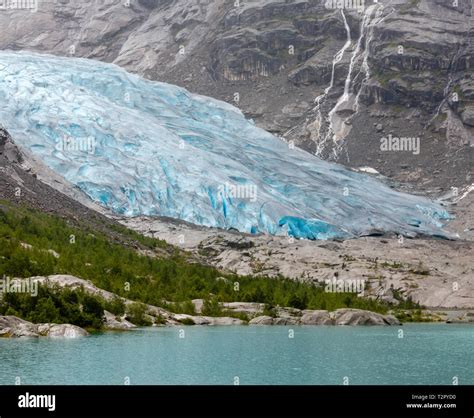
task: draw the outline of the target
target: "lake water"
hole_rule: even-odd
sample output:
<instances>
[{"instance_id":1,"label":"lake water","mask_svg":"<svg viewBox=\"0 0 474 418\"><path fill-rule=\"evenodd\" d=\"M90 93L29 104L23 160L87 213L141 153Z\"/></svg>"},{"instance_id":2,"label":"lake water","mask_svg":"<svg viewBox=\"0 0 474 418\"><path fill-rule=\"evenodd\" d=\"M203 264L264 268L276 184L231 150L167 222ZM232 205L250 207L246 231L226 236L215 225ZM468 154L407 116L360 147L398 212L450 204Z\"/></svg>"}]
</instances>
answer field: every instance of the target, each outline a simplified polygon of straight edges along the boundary
<instances>
[{"instance_id":1,"label":"lake water","mask_svg":"<svg viewBox=\"0 0 474 418\"><path fill-rule=\"evenodd\" d=\"M408 324L401 327L269 327L261 326L159 328L143 328L128 332L111 332L75 340L47 339L0 339L0 385L15 385L15 379L20 376L21 384L96 385L123 384L129 380L131 384L176 384L180 385L215 384L231 385L238 381L241 385L286 384L311 384L340 385L347 376L349 384L403 384L451 385L455 376L461 384L474 384L474 326L448 324ZM399 338L399 330L403 330L403 338Z\"/></svg>"}]
</instances>

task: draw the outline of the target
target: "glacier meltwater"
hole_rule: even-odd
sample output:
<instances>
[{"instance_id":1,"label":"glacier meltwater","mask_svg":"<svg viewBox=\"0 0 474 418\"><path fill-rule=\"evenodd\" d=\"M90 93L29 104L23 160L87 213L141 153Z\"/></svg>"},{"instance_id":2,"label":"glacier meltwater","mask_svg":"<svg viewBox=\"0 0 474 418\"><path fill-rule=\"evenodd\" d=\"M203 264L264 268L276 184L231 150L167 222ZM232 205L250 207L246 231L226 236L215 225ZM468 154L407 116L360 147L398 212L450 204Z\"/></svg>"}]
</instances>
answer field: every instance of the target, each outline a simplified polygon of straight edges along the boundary
<instances>
[{"instance_id":1,"label":"glacier meltwater","mask_svg":"<svg viewBox=\"0 0 474 418\"><path fill-rule=\"evenodd\" d=\"M87 194L91 199L118 214L130 217L143 215L171 217L210 227L230 228L249 233L265 233L313 239L348 238L378 232L390 232L411 236L418 233L443 236L442 222L450 217L441 206L425 198L400 193L371 177L322 160L300 149L289 147L287 143L254 125L235 107L211 98L195 95L177 86L145 80L114 65L83 59L54 57L47 55L2 51L0 55L0 123L6 127L18 145L32 153L50 168Z\"/></svg>"}]
</instances>

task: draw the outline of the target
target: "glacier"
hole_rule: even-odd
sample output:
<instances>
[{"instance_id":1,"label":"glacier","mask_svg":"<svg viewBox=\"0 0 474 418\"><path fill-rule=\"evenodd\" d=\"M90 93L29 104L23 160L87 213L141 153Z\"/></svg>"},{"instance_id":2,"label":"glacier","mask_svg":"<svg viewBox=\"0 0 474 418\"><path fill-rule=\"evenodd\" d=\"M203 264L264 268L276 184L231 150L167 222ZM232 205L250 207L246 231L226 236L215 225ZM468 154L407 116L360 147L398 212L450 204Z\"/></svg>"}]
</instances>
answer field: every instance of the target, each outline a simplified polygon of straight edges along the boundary
<instances>
[{"instance_id":1,"label":"glacier","mask_svg":"<svg viewBox=\"0 0 474 418\"><path fill-rule=\"evenodd\" d=\"M85 193L94 201L121 216L166 216L204 226L232 229L248 233L264 233L308 239L344 239L376 233L394 233L407 236L424 235L448 237L442 226L451 217L442 206L426 198L402 193L369 176L320 159L255 126L234 106L211 98L192 94L183 88L159 82L153 82L129 73L115 65L84 59L10 51L0 51L0 120L19 146L30 151L46 165Z\"/></svg>"}]
</instances>

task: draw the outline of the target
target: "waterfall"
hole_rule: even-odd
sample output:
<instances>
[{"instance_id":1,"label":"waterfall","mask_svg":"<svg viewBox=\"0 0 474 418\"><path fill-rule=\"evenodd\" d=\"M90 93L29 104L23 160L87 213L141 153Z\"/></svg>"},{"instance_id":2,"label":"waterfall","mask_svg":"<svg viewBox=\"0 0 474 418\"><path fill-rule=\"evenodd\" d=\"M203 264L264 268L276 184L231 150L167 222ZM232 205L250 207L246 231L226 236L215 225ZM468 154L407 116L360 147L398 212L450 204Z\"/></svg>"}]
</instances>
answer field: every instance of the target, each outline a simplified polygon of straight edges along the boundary
<instances>
[{"instance_id":1,"label":"waterfall","mask_svg":"<svg viewBox=\"0 0 474 418\"><path fill-rule=\"evenodd\" d=\"M324 93L317 97L315 100L316 105L314 109L317 113L316 121L318 128L318 140L321 136L322 120L321 106L324 101L334 86L335 72L336 65L341 61L343 57L345 52L350 46L352 42L350 30L345 14L343 9L341 9L341 13L346 31L347 35L347 39L345 44L338 52L334 57L332 63L332 67L331 78L329 86L324 90ZM319 142L317 145L317 150L315 154L319 156L324 147L324 143Z\"/></svg>"},{"instance_id":2,"label":"waterfall","mask_svg":"<svg viewBox=\"0 0 474 418\"><path fill-rule=\"evenodd\" d=\"M338 100L335 106L329 114L330 121L333 114L335 114L342 104L348 101L350 97L349 95L352 79L352 73L356 62L360 61L361 55L361 47L365 36L366 40L366 47L364 53L363 52L364 57L362 65L366 74L369 72L367 61L369 52L368 48L373 35L373 30L372 34L366 33L366 28L368 28L371 20L372 14L377 5L371 5L366 11L361 23L360 34L357 45L352 54L348 72L345 82L343 95ZM381 8L377 9L381 11Z\"/></svg>"},{"instance_id":3,"label":"waterfall","mask_svg":"<svg viewBox=\"0 0 474 418\"><path fill-rule=\"evenodd\" d=\"M346 30L348 35L348 39L342 50L337 53L333 62L333 68L330 85L326 89L323 94L317 97L315 110L317 114L315 124L318 128L317 135L317 146L316 155L320 156L328 144L332 139L333 147L333 156L337 157L342 145L342 141L348 134L351 128L346 122L352 118L359 108L359 101L362 90L370 78L370 70L368 62L370 50L370 45L373 39L375 26L383 22L392 12L383 17L384 6L379 3L369 6L365 11L360 26L360 34L351 56L348 71L345 80L343 93L338 99L335 105L329 112L324 122L321 108L330 91L334 85L335 65L340 62L345 51L349 48L352 43L350 31L343 9L341 12ZM354 91L355 81L362 75L364 77L357 92ZM340 112L346 110L346 116L341 116ZM352 76L358 66L359 70L355 76ZM323 131L323 125L327 125L327 129Z\"/></svg>"},{"instance_id":4,"label":"waterfall","mask_svg":"<svg viewBox=\"0 0 474 418\"><path fill-rule=\"evenodd\" d=\"M343 93L332 110L328 113L329 127L324 142L327 142L331 137L333 144L333 156L337 158L342 145L342 141L350 131L350 126L345 122L352 118L358 106L358 97L362 89L362 84L356 97L354 97L353 90L353 82L352 75L355 65L362 60L361 71L365 72L365 81L370 77L368 62L368 58L370 46L373 36L373 29L375 25L379 23L380 17L383 11L383 5L379 4L374 4L366 9L360 27L360 33L356 48L354 48L350 62ZM343 117L337 112L344 110L344 106L350 115ZM364 38L366 41L364 51L361 51Z\"/></svg>"},{"instance_id":5,"label":"waterfall","mask_svg":"<svg viewBox=\"0 0 474 418\"><path fill-rule=\"evenodd\" d=\"M370 72L370 68L368 64L368 60L370 51L370 46L374 36L374 30L375 26L379 25L391 15L396 11L392 6L392 11L383 17L382 16L384 5L376 10L375 16L372 22L368 26L367 35L365 41L365 45L363 55L362 65L361 69L358 74L354 79L354 80L363 72L366 74L361 84L355 100L354 109L355 113L357 113L359 108L359 99L364 87L367 83L371 76Z\"/></svg>"},{"instance_id":6,"label":"waterfall","mask_svg":"<svg viewBox=\"0 0 474 418\"><path fill-rule=\"evenodd\" d=\"M460 56L461 52L461 48L459 46L456 53L452 59L450 65L451 68L449 72L447 83L443 91L443 99L438 106L433 116L423 128L426 129L434 122L441 112L444 106L448 101L454 79L454 75L453 74L456 63Z\"/></svg>"}]
</instances>

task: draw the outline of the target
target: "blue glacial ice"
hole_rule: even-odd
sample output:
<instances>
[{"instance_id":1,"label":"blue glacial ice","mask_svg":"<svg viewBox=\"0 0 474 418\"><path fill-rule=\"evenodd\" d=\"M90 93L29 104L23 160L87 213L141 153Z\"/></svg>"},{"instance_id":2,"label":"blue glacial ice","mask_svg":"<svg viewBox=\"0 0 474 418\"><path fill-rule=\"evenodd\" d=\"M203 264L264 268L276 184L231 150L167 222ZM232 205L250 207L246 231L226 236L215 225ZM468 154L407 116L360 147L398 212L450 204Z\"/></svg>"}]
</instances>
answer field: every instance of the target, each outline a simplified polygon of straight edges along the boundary
<instances>
[{"instance_id":1,"label":"blue glacial ice","mask_svg":"<svg viewBox=\"0 0 474 418\"><path fill-rule=\"evenodd\" d=\"M48 166L84 192L94 201L123 216L167 216L210 227L232 228L249 233L266 233L312 239L348 238L380 231L413 236L419 233L446 237L442 227L450 215L439 205L423 197L399 193L373 178L324 161L300 149L292 149L284 141L257 127L235 107L211 98L195 95L177 86L145 80L116 66L85 59L63 58L37 54L3 51L0 55L0 122L9 130L17 144L29 150Z\"/></svg>"}]
</instances>

